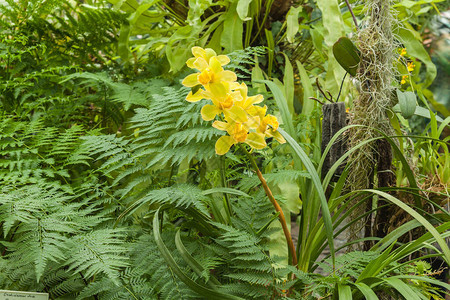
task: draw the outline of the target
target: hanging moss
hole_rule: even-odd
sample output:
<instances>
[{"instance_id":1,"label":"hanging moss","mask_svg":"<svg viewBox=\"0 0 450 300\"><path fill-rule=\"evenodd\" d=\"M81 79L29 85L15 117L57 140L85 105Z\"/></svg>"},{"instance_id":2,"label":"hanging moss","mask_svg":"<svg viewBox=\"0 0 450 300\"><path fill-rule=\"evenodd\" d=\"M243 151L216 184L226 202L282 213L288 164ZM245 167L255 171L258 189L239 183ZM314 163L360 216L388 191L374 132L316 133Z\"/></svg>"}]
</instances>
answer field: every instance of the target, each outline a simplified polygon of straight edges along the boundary
<instances>
[{"instance_id":1,"label":"hanging moss","mask_svg":"<svg viewBox=\"0 0 450 300\"><path fill-rule=\"evenodd\" d=\"M368 0L364 3L367 10L366 19L358 33L358 44L361 59L356 77L361 87L359 96L354 102L354 109L351 123L366 126L354 128L349 132L349 146L353 147L369 139L380 136L378 129L389 135L392 131L387 113L394 104L391 96L392 90L391 82L394 77L393 65L395 44L391 29L392 18L390 10L390 0ZM379 151L380 143L373 142L364 146L350 156L351 168L351 173L349 174L348 185L351 190L359 190L373 187L375 170L377 164L381 166L390 168L392 157L390 146L383 147L383 151ZM356 239L364 226L363 220L350 228L350 240ZM355 216L364 213L355 210Z\"/></svg>"}]
</instances>

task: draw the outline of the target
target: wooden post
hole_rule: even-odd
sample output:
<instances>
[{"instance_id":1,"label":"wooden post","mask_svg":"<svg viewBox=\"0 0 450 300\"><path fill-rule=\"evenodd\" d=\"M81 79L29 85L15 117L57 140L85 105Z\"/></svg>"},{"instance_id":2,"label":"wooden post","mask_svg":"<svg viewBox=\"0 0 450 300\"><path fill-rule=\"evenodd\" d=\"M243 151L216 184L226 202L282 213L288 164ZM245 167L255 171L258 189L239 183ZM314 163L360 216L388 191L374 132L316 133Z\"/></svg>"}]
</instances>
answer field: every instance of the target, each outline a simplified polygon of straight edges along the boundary
<instances>
[{"instance_id":1,"label":"wooden post","mask_svg":"<svg viewBox=\"0 0 450 300\"><path fill-rule=\"evenodd\" d=\"M341 129L347 125L346 110L344 103L340 102L341 103L324 104L322 108L323 115L322 126L322 154L333 136ZM325 159L322 169L322 176L323 178L332 166L347 150L347 142L342 134L333 144ZM337 170L332 178L336 180L342 172L346 164L342 164Z\"/></svg>"}]
</instances>

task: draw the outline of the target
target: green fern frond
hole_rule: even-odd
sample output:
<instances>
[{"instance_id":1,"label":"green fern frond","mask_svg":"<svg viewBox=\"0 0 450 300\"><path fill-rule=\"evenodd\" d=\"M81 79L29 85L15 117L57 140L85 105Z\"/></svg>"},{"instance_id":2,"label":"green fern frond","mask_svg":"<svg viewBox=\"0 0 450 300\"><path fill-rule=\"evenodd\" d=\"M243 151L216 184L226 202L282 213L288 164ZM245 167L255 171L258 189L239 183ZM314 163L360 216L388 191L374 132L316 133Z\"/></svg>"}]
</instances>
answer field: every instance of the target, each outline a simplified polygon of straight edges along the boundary
<instances>
[{"instance_id":1,"label":"green fern frond","mask_svg":"<svg viewBox=\"0 0 450 300\"><path fill-rule=\"evenodd\" d=\"M45 277L43 278L42 283L48 288L48 292L53 300L60 297L65 298L69 298L67 297L75 298L77 293L85 287L85 283L84 283L80 274L73 274L63 269L59 269L59 270L47 273ZM57 268L58 266L54 266Z\"/></svg>"},{"instance_id":2,"label":"green fern frond","mask_svg":"<svg viewBox=\"0 0 450 300\"><path fill-rule=\"evenodd\" d=\"M268 173L264 174L264 178L265 178L267 182L275 185L280 184L286 182L296 182L300 178L308 178L311 176L305 171L299 170L295 170L278 170L272 173ZM261 184L256 175L251 177L243 177L239 183L238 188L244 191L249 191L254 188Z\"/></svg>"},{"instance_id":3,"label":"green fern frond","mask_svg":"<svg viewBox=\"0 0 450 300\"><path fill-rule=\"evenodd\" d=\"M256 47L249 47L243 50L236 50L226 55L231 59L231 63L227 65L227 69L231 69L237 71L237 74L240 79L246 79L250 78L251 74L249 70L246 65L250 65L252 66L256 63L256 59L258 56L262 56L267 52L263 47L260 46Z\"/></svg>"},{"instance_id":4,"label":"green fern frond","mask_svg":"<svg viewBox=\"0 0 450 300\"><path fill-rule=\"evenodd\" d=\"M203 142L209 140L218 139L222 135L220 131L212 127L193 127L173 134L167 139L163 147L170 145L174 148L180 145L189 143L192 141L196 143Z\"/></svg>"},{"instance_id":5,"label":"green fern frond","mask_svg":"<svg viewBox=\"0 0 450 300\"><path fill-rule=\"evenodd\" d=\"M180 184L157 190L151 190L131 205L132 209L128 213L132 213L144 205L154 204L165 205L167 204L177 208L183 209L194 208L199 212L207 216L208 212L206 206L209 199L202 194L202 190L193 185L185 184Z\"/></svg>"},{"instance_id":6,"label":"green fern frond","mask_svg":"<svg viewBox=\"0 0 450 300\"><path fill-rule=\"evenodd\" d=\"M157 247L152 235L145 234L141 236L133 246L133 250L131 254L131 260L137 272L140 272L142 277L147 279L148 284L154 288L154 293L158 295L159 299L195 299L200 298L185 285L185 284L181 282L166 264ZM175 233L176 232L167 230L162 232L162 237L166 245L171 249L175 249L174 241ZM186 266L179 255L174 257L179 265ZM187 268L185 271L188 272Z\"/></svg>"},{"instance_id":7,"label":"green fern frond","mask_svg":"<svg viewBox=\"0 0 450 300\"><path fill-rule=\"evenodd\" d=\"M128 256L125 254L129 251L125 243L126 229L122 228L114 229L99 229L88 233L77 235L67 242L66 245L71 251L71 256L65 261L70 270L77 273L79 272L83 273L85 278L89 278L101 274L105 275L118 285L120 276L120 271L129 265Z\"/></svg>"},{"instance_id":8,"label":"green fern frond","mask_svg":"<svg viewBox=\"0 0 450 300\"><path fill-rule=\"evenodd\" d=\"M15 264L19 266L33 265L35 270L36 280L39 281L45 270L49 261L57 262L66 259L66 248L65 244L68 240L67 235L76 232L77 228L76 223L65 219L67 217L57 208L72 197L58 190L53 189L49 190L35 185L20 189L14 192L9 192L0 196L0 222L2 222L4 236L13 236L14 240L10 242L0 241L8 250L7 256L12 260L16 260L21 261ZM14 232L10 231L14 228Z\"/></svg>"}]
</instances>

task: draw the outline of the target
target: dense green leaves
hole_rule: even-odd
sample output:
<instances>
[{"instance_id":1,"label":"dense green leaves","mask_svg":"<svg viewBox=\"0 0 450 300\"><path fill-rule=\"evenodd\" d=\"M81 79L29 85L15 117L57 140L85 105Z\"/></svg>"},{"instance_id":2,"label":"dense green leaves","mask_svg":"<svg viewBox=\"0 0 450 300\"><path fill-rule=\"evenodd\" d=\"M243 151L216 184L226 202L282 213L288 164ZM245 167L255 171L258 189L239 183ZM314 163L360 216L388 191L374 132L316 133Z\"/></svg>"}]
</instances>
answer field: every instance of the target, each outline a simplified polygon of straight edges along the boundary
<instances>
[{"instance_id":1,"label":"dense green leaves","mask_svg":"<svg viewBox=\"0 0 450 300\"><path fill-rule=\"evenodd\" d=\"M380 133L393 146L398 186L348 193L346 168L334 184L330 179L347 157L378 136L348 150L321 179L320 108L310 97L318 96L311 82L317 77L335 98L343 73L338 61L354 74L357 59L355 47L344 37L333 59L332 43L352 30L349 25L350 13L333 1L318 0L292 6L289 1L211 0L161 1L23 1L0 2L0 164L0 289L47 292L52 299L267 299L271 298L314 299L320 298L373 299L383 292L408 299L429 297L436 293L430 285L449 286L432 278L423 257L450 258L445 239L449 237L449 216L442 208L450 162L446 145L448 138L440 139L450 121L417 104L414 92L427 105L432 93L425 89L436 75L436 68L421 43L419 33L403 20L405 29L393 28L408 55L398 60L399 72L405 72L408 61L417 63L409 83L399 84L399 105L393 108L399 134L409 126L402 116L425 115L430 121L423 136L412 136L414 148L404 139L397 140ZM279 225L280 212L276 212L265 194L247 156L237 147L219 159L214 152L214 143L223 134L201 118L200 109L207 100L191 103L184 100L189 90L181 86L186 61L195 45L212 48L229 56L232 62L225 67L247 83L250 95L263 94L269 110L278 118L287 146L268 139L268 147L251 153L288 221L297 217L298 232L291 223L291 234L297 237L298 266L290 265L285 237ZM335 238L352 224L378 211L374 202L372 210L346 221L354 210L370 200L385 199L399 208L394 215L407 217L384 237L365 237L362 242L376 241L370 251L336 255ZM414 4L404 1L393 6L399 13L424 14L431 1L420 1ZM358 93L345 81L340 99L350 106ZM324 152L329 151L333 142L346 136L351 126L339 130ZM364 8L355 1L352 6L358 18L364 18ZM331 257L322 257L327 246Z\"/></svg>"}]
</instances>

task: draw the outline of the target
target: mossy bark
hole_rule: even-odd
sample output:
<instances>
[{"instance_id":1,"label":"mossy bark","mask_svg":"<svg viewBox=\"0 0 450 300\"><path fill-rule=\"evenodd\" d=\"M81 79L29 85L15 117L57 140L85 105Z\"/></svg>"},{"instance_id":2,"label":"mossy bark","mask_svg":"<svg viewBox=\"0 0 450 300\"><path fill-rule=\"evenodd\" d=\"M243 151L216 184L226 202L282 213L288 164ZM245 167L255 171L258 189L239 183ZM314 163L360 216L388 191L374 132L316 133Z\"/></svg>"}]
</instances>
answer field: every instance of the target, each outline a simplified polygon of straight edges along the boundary
<instances>
[{"instance_id":1,"label":"mossy bark","mask_svg":"<svg viewBox=\"0 0 450 300\"><path fill-rule=\"evenodd\" d=\"M357 127L350 130L349 135L349 144L350 148L355 146L366 140L380 136L379 130L388 134L392 132L387 112L393 105L391 96L392 90L391 83L393 76L394 40L391 30L390 0L366 0L365 5L368 9L367 17L358 33L358 45L361 60L356 77L361 87L359 96L354 103L354 109L351 124L363 125L366 127ZM392 151L388 142L370 142L352 154L349 160L352 165L348 179L348 185L351 190L358 190L370 188L375 184L374 174L378 164L383 171L378 173L378 186L392 184L389 178L384 175L389 173L392 159ZM360 233L364 227L364 222L372 220L370 215L367 220L362 220L350 228L350 241L360 237ZM378 234L377 222L384 223L388 221L386 211L382 208L378 213L371 235L374 231ZM363 214L364 210L373 205L362 205L352 215L353 219ZM380 200L378 204L384 204Z\"/></svg>"}]
</instances>

